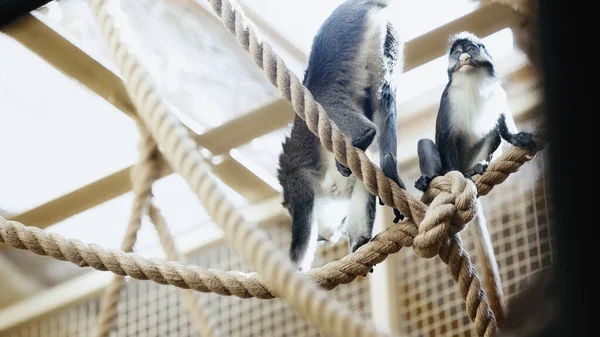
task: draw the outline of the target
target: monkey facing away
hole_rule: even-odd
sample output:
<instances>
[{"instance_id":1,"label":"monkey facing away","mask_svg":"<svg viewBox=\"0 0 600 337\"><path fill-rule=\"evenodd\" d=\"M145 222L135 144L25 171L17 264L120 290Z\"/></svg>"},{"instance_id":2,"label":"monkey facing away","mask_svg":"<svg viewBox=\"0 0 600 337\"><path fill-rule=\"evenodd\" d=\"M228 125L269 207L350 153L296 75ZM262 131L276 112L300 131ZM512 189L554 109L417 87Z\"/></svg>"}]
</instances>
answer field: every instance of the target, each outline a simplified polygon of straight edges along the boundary
<instances>
[{"instance_id":1,"label":"monkey facing away","mask_svg":"<svg viewBox=\"0 0 600 337\"><path fill-rule=\"evenodd\" d=\"M402 69L403 45L399 42L393 26L386 16L389 12L388 1L380 0L347 0L336 8L321 26L314 39L303 83L322 106L343 134L351 140L353 145L373 156L378 155L380 167L385 175L397 183L401 188L405 187L398 174L396 158L397 148L395 86L393 76ZM334 244L346 233L351 253L371 240L376 206L375 196L368 192L363 183L352 175L350 170L338 162L333 154L325 149L300 118L296 115L290 135L282 144L282 152L279 157L278 178L283 190L283 206L290 212L292 237L290 249L290 258L300 271L310 270L315 255L318 241L328 241ZM404 218L398 210L394 209L395 223Z\"/></svg>"},{"instance_id":2,"label":"monkey facing away","mask_svg":"<svg viewBox=\"0 0 600 337\"><path fill-rule=\"evenodd\" d=\"M533 134L525 132L518 132L508 105L507 96L496 74L492 58L482 41L476 36L468 32L461 32L450 37L449 46L448 83L443 92L436 121L435 136L435 143L429 139L422 139L417 143L421 176L415 183L416 188L425 192L433 178L457 169L469 178L477 174L483 174L490 162L502 153L501 141L516 146L530 148L535 146ZM498 268L495 262L494 253L480 201L476 199L480 210L469 226L473 232L476 245L482 258L484 267L483 273L485 285L492 309L497 316L505 311L500 299L502 292ZM497 317L498 323L502 321L503 317Z\"/></svg>"}]
</instances>

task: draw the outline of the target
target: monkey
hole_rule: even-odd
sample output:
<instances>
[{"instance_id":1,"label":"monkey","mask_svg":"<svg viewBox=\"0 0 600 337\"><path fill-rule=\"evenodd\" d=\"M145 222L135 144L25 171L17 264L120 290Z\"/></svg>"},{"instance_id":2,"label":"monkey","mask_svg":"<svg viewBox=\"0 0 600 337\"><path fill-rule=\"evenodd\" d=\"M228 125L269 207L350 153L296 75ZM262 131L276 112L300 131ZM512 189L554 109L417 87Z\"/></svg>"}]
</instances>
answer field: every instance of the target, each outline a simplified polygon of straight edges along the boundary
<instances>
[{"instance_id":1,"label":"monkey","mask_svg":"<svg viewBox=\"0 0 600 337\"><path fill-rule=\"evenodd\" d=\"M404 190L405 186L399 176L396 159L397 143L396 83L394 77L403 67L403 45L389 15L389 5L394 0L347 0L334 9L318 30L314 38L303 82L318 103L322 105L330 118L343 134L351 140L352 145L372 156L379 158L379 165L384 174ZM277 176L282 189L282 204L291 216L291 242L288 255L299 271L308 271L311 267L316 251L318 241L327 241L334 245L345 234L351 253L371 240L377 200L352 173L349 168L342 165L333 154L324 148L302 119L296 116L289 135L284 139L278 162ZM394 224L405 217L395 208Z\"/></svg>"},{"instance_id":2,"label":"monkey","mask_svg":"<svg viewBox=\"0 0 600 337\"><path fill-rule=\"evenodd\" d=\"M532 133L518 131L508 106L507 96L496 73L493 59L483 42L475 35L469 32L460 32L450 36L448 43L448 82L443 91L436 120L435 133L435 143L429 138L420 139L417 144L417 152L421 174L414 186L420 191L425 192L433 178L457 169L467 178L471 179L475 175L484 173L490 161L498 157L502 151L502 143L532 149L536 146ZM500 299L502 292L499 273L480 200L476 198L476 203L479 210L469 227L473 234L479 254L482 258L484 267L483 271L484 281L492 309L496 315L505 311ZM501 324L503 317L497 317L498 323Z\"/></svg>"}]
</instances>

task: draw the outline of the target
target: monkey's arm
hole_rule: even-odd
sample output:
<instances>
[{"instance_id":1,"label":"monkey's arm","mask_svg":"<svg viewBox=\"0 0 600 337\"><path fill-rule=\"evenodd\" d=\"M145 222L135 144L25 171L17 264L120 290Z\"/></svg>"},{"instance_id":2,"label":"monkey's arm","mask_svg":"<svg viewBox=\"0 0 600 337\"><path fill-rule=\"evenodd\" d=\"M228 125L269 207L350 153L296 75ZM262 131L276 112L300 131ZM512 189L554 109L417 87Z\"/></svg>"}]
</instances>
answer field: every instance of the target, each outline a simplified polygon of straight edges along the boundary
<instances>
[{"instance_id":1,"label":"monkey's arm","mask_svg":"<svg viewBox=\"0 0 600 337\"><path fill-rule=\"evenodd\" d=\"M431 139L420 139L417 145L419 164L421 175L419 179L415 183L415 187L419 190L423 192L427 190L431 180L440 175L442 171L442 162L438 148Z\"/></svg>"},{"instance_id":2,"label":"monkey's arm","mask_svg":"<svg viewBox=\"0 0 600 337\"><path fill-rule=\"evenodd\" d=\"M390 85L387 83L382 86L382 92L380 102L380 111L382 115L380 119L378 141L380 156L380 166L384 174L391 179L403 189L406 189L404 183L400 178L398 172L396 155L397 153L397 115L395 95ZM395 224L405 217L395 208L393 210L395 217L393 221ZM380 205L385 204L379 199Z\"/></svg>"},{"instance_id":3,"label":"monkey's arm","mask_svg":"<svg viewBox=\"0 0 600 337\"><path fill-rule=\"evenodd\" d=\"M518 132L515 124L511 114L509 113L502 113L498 120L498 129L501 137L506 141L511 144L515 146L526 148L532 148L536 146L535 142L531 133L525 132Z\"/></svg>"}]
</instances>

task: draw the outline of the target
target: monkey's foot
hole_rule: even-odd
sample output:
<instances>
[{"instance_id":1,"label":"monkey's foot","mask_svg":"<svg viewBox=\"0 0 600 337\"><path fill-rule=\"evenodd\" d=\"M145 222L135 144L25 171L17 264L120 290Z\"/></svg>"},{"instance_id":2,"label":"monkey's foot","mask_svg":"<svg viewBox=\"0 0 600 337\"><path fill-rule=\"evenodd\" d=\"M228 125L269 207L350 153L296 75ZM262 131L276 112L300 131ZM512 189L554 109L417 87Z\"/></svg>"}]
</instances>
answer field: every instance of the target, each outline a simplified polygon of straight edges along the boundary
<instances>
[{"instance_id":1,"label":"monkey's foot","mask_svg":"<svg viewBox=\"0 0 600 337\"><path fill-rule=\"evenodd\" d=\"M518 147L529 148L535 148L536 144L532 134L527 132L520 132L513 136L511 140L511 144Z\"/></svg>"},{"instance_id":2,"label":"monkey's foot","mask_svg":"<svg viewBox=\"0 0 600 337\"><path fill-rule=\"evenodd\" d=\"M484 174L488 166L488 163L486 162L482 162L477 164L476 164L472 170L464 174L465 178L472 179L473 176L475 175L479 175Z\"/></svg>"},{"instance_id":3,"label":"monkey's foot","mask_svg":"<svg viewBox=\"0 0 600 337\"><path fill-rule=\"evenodd\" d=\"M341 164L336 160L336 167L341 174L345 177L349 177L350 176L352 172L351 171L348 167L344 166Z\"/></svg>"},{"instance_id":4,"label":"monkey's foot","mask_svg":"<svg viewBox=\"0 0 600 337\"><path fill-rule=\"evenodd\" d=\"M479 175L483 174L487 170L488 164L487 162L481 162L483 163L479 163L474 166L474 170L475 174L479 174Z\"/></svg>"},{"instance_id":5,"label":"monkey's foot","mask_svg":"<svg viewBox=\"0 0 600 337\"><path fill-rule=\"evenodd\" d=\"M352 253L356 251L359 248L370 241L372 239L371 238L364 236L359 236L359 237L355 239L351 239L350 246L350 252Z\"/></svg>"},{"instance_id":6,"label":"monkey's foot","mask_svg":"<svg viewBox=\"0 0 600 337\"><path fill-rule=\"evenodd\" d=\"M399 221L404 219L405 218L403 214L400 213L398 209L394 208L393 209L393 210L395 217L393 221L394 223L398 223ZM385 205L383 201L382 201L380 197L378 197L379 203L381 206Z\"/></svg>"},{"instance_id":7,"label":"monkey's foot","mask_svg":"<svg viewBox=\"0 0 600 337\"><path fill-rule=\"evenodd\" d=\"M393 209L393 210L395 217L393 221L393 223L399 223L399 221L404 219L405 218L404 216L398 209L394 208Z\"/></svg>"},{"instance_id":8,"label":"monkey's foot","mask_svg":"<svg viewBox=\"0 0 600 337\"><path fill-rule=\"evenodd\" d=\"M427 176L425 175L421 175L414 185L415 187L416 188L422 192L426 192L429 186L434 177Z\"/></svg>"}]
</instances>

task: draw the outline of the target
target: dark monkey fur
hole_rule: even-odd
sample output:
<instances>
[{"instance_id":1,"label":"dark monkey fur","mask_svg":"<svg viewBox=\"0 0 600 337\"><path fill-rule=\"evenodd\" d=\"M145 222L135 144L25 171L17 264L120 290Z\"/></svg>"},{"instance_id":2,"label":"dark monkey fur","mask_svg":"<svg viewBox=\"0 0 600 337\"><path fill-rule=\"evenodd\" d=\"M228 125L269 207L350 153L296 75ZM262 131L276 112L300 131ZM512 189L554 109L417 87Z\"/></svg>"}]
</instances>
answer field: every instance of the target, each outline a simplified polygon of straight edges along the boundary
<instances>
[{"instance_id":1,"label":"dark monkey fur","mask_svg":"<svg viewBox=\"0 0 600 337\"><path fill-rule=\"evenodd\" d=\"M402 71L403 48L388 17L388 0L348 0L335 9L322 25L314 39L303 83L322 106L343 134L351 140L353 145L366 152L379 157L379 165L386 176L393 180L403 189L404 185L398 174L396 158L397 142L396 92L393 75ZM278 178L283 190L283 204L291 214L292 240L290 250L290 258L302 272L310 269L315 255L318 240L335 242L346 232L351 253L371 240L376 206L375 196L369 193L361 182L336 160L333 154L322 147L318 139L297 115L290 134L282 144L283 150L279 158ZM398 222L403 216L394 208L395 217L394 222Z\"/></svg>"},{"instance_id":2,"label":"dark monkey fur","mask_svg":"<svg viewBox=\"0 0 600 337\"><path fill-rule=\"evenodd\" d=\"M418 143L418 152L421 177L415 182L415 187L422 191L426 191L432 179L447 172L457 170L470 179L473 175L484 173L489 162L502 152L501 144L503 139L506 143L521 147L536 147L532 133L518 132L508 105L507 96L496 76L493 60L482 41L471 33L463 32L450 37L448 75L449 81L443 92L437 117L435 133L435 143L429 139L421 139ZM506 311L501 300L502 292L499 271L495 261L493 248L480 201L477 199L479 211L469 225L473 233L476 245L483 262L483 282L490 301L490 305L497 318L500 325L504 317L497 317Z\"/></svg>"}]
</instances>

